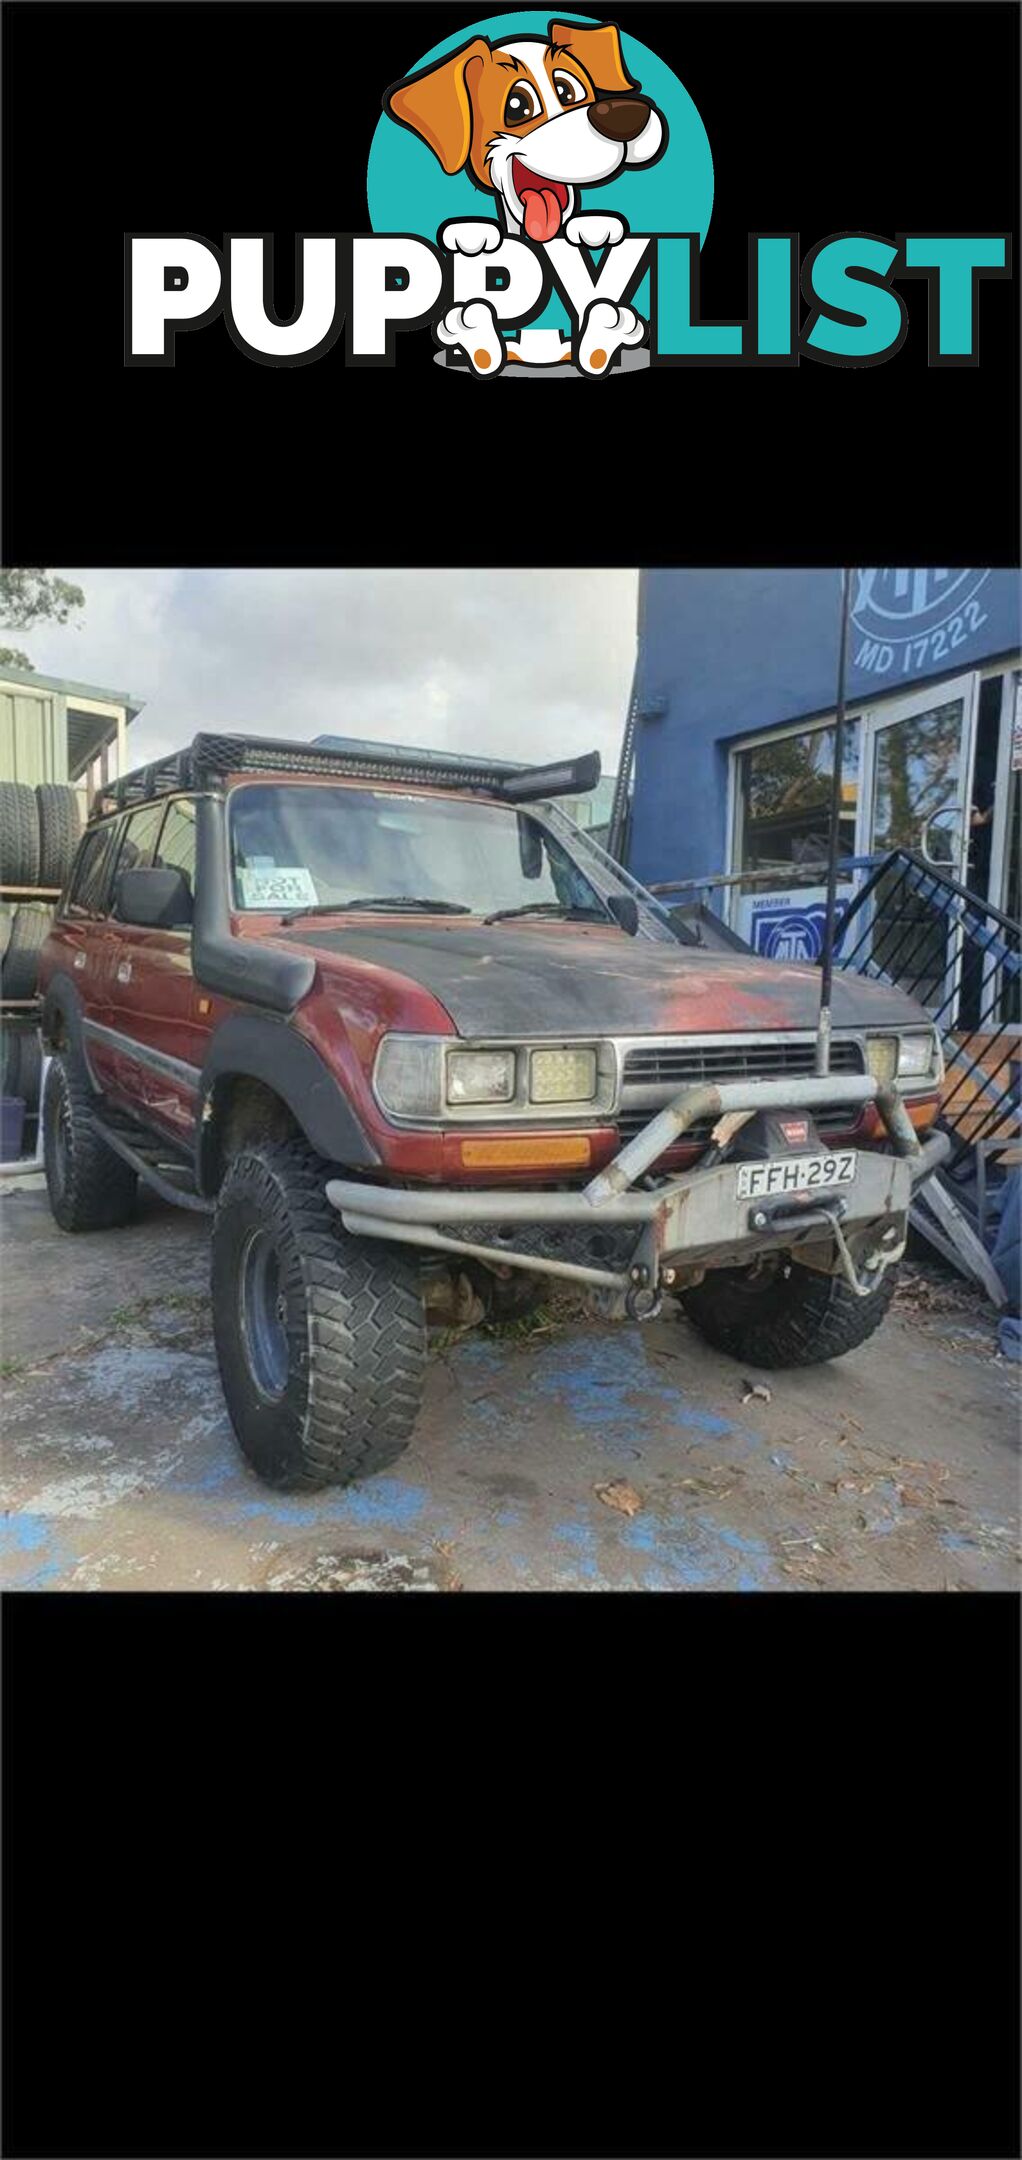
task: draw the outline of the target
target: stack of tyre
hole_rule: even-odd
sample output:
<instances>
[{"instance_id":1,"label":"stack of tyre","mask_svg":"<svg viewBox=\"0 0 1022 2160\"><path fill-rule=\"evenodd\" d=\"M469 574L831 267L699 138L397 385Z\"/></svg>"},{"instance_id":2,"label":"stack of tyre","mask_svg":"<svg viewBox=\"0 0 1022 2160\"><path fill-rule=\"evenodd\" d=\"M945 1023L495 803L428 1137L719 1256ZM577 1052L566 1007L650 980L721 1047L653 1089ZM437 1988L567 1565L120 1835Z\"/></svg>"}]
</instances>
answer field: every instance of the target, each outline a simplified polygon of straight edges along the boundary
<instances>
[{"instance_id":1,"label":"stack of tyre","mask_svg":"<svg viewBox=\"0 0 1022 2160\"><path fill-rule=\"evenodd\" d=\"M0 986L0 1001L4 1006L2 1034L2 1094L23 1102L28 1115L38 1110L41 1058L38 1033L32 1014L19 1012L36 994L39 954L53 914L53 905L41 896L64 888L79 836L79 798L73 787L55 784L29 785L0 781Z\"/></svg>"}]
</instances>

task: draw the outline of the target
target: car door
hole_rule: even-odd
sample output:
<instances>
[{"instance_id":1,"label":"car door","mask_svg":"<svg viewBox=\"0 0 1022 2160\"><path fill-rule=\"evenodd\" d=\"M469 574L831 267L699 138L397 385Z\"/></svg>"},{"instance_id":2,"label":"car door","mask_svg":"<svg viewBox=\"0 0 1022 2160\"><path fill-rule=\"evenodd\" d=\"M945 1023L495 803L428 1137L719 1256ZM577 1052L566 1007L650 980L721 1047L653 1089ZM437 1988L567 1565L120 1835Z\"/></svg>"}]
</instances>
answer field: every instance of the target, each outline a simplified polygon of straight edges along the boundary
<instances>
[{"instance_id":1,"label":"car door","mask_svg":"<svg viewBox=\"0 0 1022 2160\"><path fill-rule=\"evenodd\" d=\"M180 925L157 929L131 924L118 916L116 894L109 975L110 1026L119 1039L123 1087L146 1120L186 1144L194 1132L198 1074L203 1054L203 1019L192 973L190 911ZM182 797L146 806L129 817L118 867L159 867L179 869L193 897L195 868L195 807L193 799Z\"/></svg>"},{"instance_id":2,"label":"car door","mask_svg":"<svg viewBox=\"0 0 1022 2160\"><path fill-rule=\"evenodd\" d=\"M109 1035L109 971L111 932L109 909L113 872L121 837L122 819L111 816L90 828L82 840L59 925L64 967L74 983L83 1027L85 1053L95 1082L104 1090L116 1084L116 1063Z\"/></svg>"},{"instance_id":3,"label":"car door","mask_svg":"<svg viewBox=\"0 0 1022 2160\"><path fill-rule=\"evenodd\" d=\"M154 1120L177 1137L190 1139L195 1126L197 1078L204 1060L210 1026L211 999L198 991L192 970L190 909L194 904L196 852L196 811L194 798L182 797L170 800L156 849L155 867L179 870L186 883L190 904L188 920L176 928L146 933L151 1013L148 1038L156 1060L150 1068L149 1103Z\"/></svg>"}]
</instances>

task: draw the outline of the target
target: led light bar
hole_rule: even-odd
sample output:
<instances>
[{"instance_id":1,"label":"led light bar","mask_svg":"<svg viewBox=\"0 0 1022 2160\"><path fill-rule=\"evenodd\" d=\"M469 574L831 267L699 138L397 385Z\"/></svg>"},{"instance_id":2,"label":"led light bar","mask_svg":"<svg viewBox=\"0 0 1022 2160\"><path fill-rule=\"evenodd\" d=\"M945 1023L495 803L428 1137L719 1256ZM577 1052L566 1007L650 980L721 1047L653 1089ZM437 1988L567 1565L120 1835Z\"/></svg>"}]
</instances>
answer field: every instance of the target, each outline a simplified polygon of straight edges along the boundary
<instances>
[{"instance_id":1,"label":"led light bar","mask_svg":"<svg viewBox=\"0 0 1022 2160\"><path fill-rule=\"evenodd\" d=\"M275 772L387 780L399 777L413 784L475 790L508 802L536 801L559 794L582 794L596 786L601 773L599 752L535 768L459 757L389 745L343 748L322 744L199 733L189 747L108 784L102 792L105 803L118 808L168 792L206 787L235 772Z\"/></svg>"}]
</instances>

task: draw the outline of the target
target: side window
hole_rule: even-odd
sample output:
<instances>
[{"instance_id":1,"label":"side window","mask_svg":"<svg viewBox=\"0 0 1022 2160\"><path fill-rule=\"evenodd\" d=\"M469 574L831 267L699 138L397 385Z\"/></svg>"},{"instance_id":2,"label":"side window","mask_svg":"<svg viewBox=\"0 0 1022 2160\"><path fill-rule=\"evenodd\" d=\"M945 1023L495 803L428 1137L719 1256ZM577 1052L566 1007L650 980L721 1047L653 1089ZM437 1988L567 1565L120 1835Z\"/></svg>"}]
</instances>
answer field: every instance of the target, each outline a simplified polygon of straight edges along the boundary
<instances>
[{"instance_id":1,"label":"side window","mask_svg":"<svg viewBox=\"0 0 1022 2160\"><path fill-rule=\"evenodd\" d=\"M179 869L182 873L194 898L196 843L195 803L189 800L174 800L168 806L155 859L156 867Z\"/></svg>"},{"instance_id":2,"label":"side window","mask_svg":"<svg viewBox=\"0 0 1022 2160\"><path fill-rule=\"evenodd\" d=\"M164 802L156 801L134 811L127 816L116 867L117 873L130 868L147 868L153 866L157 841L165 810Z\"/></svg>"},{"instance_id":3,"label":"side window","mask_svg":"<svg viewBox=\"0 0 1022 2160\"><path fill-rule=\"evenodd\" d=\"M120 831L120 820L113 819L86 832L80 845L72 876L67 905L68 915L94 916L104 912L115 845Z\"/></svg>"}]
</instances>

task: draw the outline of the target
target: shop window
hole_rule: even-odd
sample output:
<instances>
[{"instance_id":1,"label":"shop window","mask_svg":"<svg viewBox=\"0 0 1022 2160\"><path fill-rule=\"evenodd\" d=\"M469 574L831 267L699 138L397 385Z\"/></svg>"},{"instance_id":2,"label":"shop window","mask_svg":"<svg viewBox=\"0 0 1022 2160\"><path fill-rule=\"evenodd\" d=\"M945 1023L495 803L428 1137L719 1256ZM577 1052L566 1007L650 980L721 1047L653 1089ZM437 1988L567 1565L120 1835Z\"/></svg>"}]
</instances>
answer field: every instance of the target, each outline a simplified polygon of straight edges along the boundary
<instances>
[{"instance_id":1,"label":"shop window","mask_svg":"<svg viewBox=\"0 0 1022 2160\"><path fill-rule=\"evenodd\" d=\"M743 871L776 871L779 883L791 882L793 871L822 870L829 850L834 734L833 726L775 738L738 754L738 857L735 867ZM842 857L854 854L859 791L860 723L856 720L844 724L839 852ZM748 890L762 889L762 880L750 881Z\"/></svg>"}]
</instances>

